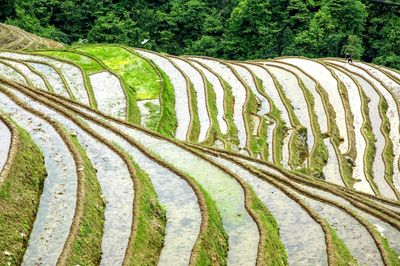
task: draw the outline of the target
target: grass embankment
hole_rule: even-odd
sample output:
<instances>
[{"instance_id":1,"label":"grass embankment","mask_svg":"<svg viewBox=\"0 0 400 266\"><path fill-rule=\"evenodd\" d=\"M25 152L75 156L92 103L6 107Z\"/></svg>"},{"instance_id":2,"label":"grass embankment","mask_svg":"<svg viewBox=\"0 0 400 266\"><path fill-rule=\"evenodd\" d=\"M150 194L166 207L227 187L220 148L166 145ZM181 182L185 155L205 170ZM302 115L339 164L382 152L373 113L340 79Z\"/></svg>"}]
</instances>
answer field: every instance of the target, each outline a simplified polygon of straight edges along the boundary
<instances>
[{"instance_id":1,"label":"grass embankment","mask_svg":"<svg viewBox=\"0 0 400 266\"><path fill-rule=\"evenodd\" d=\"M97 73L104 71L104 68L98 63L94 60L89 57L83 56L83 55L67 51L50 50L42 51L38 50L40 51L35 51L35 54L41 54L51 56L62 60L69 61L77 65L78 65L89 75Z\"/></svg>"},{"instance_id":2,"label":"grass embankment","mask_svg":"<svg viewBox=\"0 0 400 266\"><path fill-rule=\"evenodd\" d=\"M317 117L315 113L315 102L314 98L312 94L302 81L299 78L299 86L302 88L309 110L311 110L310 115L311 126L313 127L314 143L315 141L314 147L311 151L307 168L303 168L298 171L302 173L321 179L324 166L325 166L328 159L328 152L323 140L323 136L321 132ZM302 133L306 135L306 132Z\"/></svg>"},{"instance_id":3,"label":"grass embankment","mask_svg":"<svg viewBox=\"0 0 400 266\"><path fill-rule=\"evenodd\" d=\"M207 107L208 110L211 123L211 126L209 130L207 139L202 143L209 146L212 145L218 139L222 139L224 138L221 132L217 119L217 118L216 95L212 85L205 77L203 77L205 82L206 95ZM201 72L200 73L203 75Z\"/></svg>"},{"instance_id":4,"label":"grass embankment","mask_svg":"<svg viewBox=\"0 0 400 266\"><path fill-rule=\"evenodd\" d=\"M372 126L369 114L368 99L366 95L363 90L359 86L359 91L362 102L362 110L363 118L362 132L364 137L365 137L367 146L365 151L364 160L364 171L369 182L375 194L380 195L380 192L374 180L373 169L374 159L376 155L377 157L375 144L376 142L376 137L373 132Z\"/></svg>"},{"instance_id":5,"label":"grass embankment","mask_svg":"<svg viewBox=\"0 0 400 266\"><path fill-rule=\"evenodd\" d=\"M221 216L216 204L204 189L198 184L197 185L204 196L204 197L207 208L208 218L208 225L206 229L200 236L193 250L197 253L194 257L193 264L198 266L213 265L227 265L226 261L228 250L228 237L224 229Z\"/></svg>"},{"instance_id":6,"label":"grass embankment","mask_svg":"<svg viewBox=\"0 0 400 266\"><path fill-rule=\"evenodd\" d=\"M338 127L336 123L336 114L332 105L329 101L329 98L327 93L320 84L317 84L317 90L321 97L327 114L329 131L328 136L324 137L330 137L334 145L333 146L338 159L342 179L344 183L347 187L352 188L356 180L352 178L352 173L353 171L351 163L347 160L343 154L341 154L338 147L339 147L341 141L340 139L340 135Z\"/></svg>"},{"instance_id":7,"label":"grass embankment","mask_svg":"<svg viewBox=\"0 0 400 266\"><path fill-rule=\"evenodd\" d=\"M197 95L196 93L193 85L186 75L185 76L188 80L189 87L188 88L189 101L190 107L189 107L191 115L190 132L188 132L189 140L193 142L198 142L198 140L200 132L200 124L198 110L197 99Z\"/></svg>"},{"instance_id":8,"label":"grass embankment","mask_svg":"<svg viewBox=\"0 0 400 266\"><path fill-rule=\"evenodd\" d=\"M390 138L390 123L389 119L387 115L388 107L388 105L385 99L381 96L380 103L379 101L379 106L380 114L382 119L382 123L381 130L385 138L385 142L386 144L384 148L383 155L383 157L385 165L385 178L388 182L389 184L393 184L393 165L394 155L393 144Z\"/></svg>"},{"instance_id":9,"label":"grass embankment","mask_svg":"<svg viewBox=\"0 0 400 266\"><path fill-rule=\"evenodd\" d=\"M140 211L139 221L136 230L135 239L128 248L131 250L130 254L132 254L126 261L128 265L156 265L162 248L164 243L164 239L166 223L166 211L161 206L158 201L157 195L153 187L150 179L147 173L140 168L130 156L131 162L135 168L137 177L141 185L141 190L136 192L140 198L138 202Z\"/></svg>"},{"instance_id":10,"label":"grass embankment","mask_svg":"<svg viewBox=\"0 0 400 266\"><path fill-rule=\"evenodd\" d=\"M96 171L92 165L85 151L78 141L76 137L72 136L71 138L75 146L83 159L84 169L85 186L86 192L83 204L83 214L81 218L78 233L72 244L71 252L67 260L67 265L92 265L99 264L101 259L101 245L103 233L105 204L101 198L102 193L100 185L97 180Z\"/></svg>"},{"instance_id":11,"label":"grass embankment","mask_svg":"<svg viewBox=\"0 0 400 266\"><path fill-rule=\"evenodd\" d=\"M256 86L258 87L259 91L268 101L270 105L270 112L266 115L271 119L272 119L275 124L275 128L273 134L273 139L271 143L274 146L272 150L274 154L272 154L273 161L278 165L281 165L282 156L282 152L283 138L287 133L288 129L281 117L281 112L276 106L269 96L260 88L264 88L262 80L256 76ZM265 126L263 125L260 131L260 135L262 134L268 136L266 132L269 125L267 121L265 121ZM268 153L268 141L266 138L266 146L263 154L264 158L268 158L269 154Z\"/></svg>"},{"instance_id":12,"label":"grass embankment","mask_svg":"<svg viewBox=\"0 0 400 266\"><path fill-rule=\"evenodd\" d=\"M20 265L27 246L29 237L36 215L43 188L44 181L47 175L43 155L28 133L18 126L14 126L15 130L12 134L16 134L17 142L15 148L14 159L8 163L9 171L4 177L4 181L0 185L0 264L5 265L9 263L12 265Z\"/></svg>"},{"instance_id":13,"label":"grass embankment","mask_svg":"<svg viewBox=\"0 0 400 266\"><path fill-rule=\"evenodd\" d=\"M263 244L264 248L259 255L258 261L265 265L288 265L288 259L286 250L280 238L279 230L279 226L272 214L269 210L261 201L256 195L254 191L250 188L250 196L252 199L251 207L260 219L261 225L266 233L263 235L265 236Z\"/></svg>"},{"instance_id":14,"label":"grass embankment","mask_svg":"<svg viewBox=\"0 0 400 266\"><path fill-rule=\"evenodd\" d=\"M156 127L156 132L157 132L167 137L174 137L176 131L177 125L177 121L175 107L175 95L173 86L168 76L162 70L158 68L160 75L162 79L161 83L160 102L160 118Z\"/></svg>"},{"instance_id":15,"label":"grass embankment","mask_svg":"<svg viewBox=\"0 0 400 266\"><path fill-rule=\"evenodd\" d=\"M333 243L332 243L335 248L334 249L334 255L336 259L337 266L353 266L357 265L357 261L356 260L348 249L344 242L338 236L335 230L330 226L328 226L332 236Z\"/></svg>"},{"instance_id":16,"label":"grass embankment","mask_svg":"<svg viewBox=\"0 0 400 266\"><path fill-rule=\"evenodd\" d=\"M307 135L307 129L302 126L299 121L294 111L294 108L290 101L286 96L283 89L281 84L278 81L274 75L265 68L273 79L276 88L282 101L284 104L288 112L289 118L293 127L294 127L289 143L289 149L290 153L289 164L292 169L300 169L304 167L304 163L308 156L308 152L307 137L303 137Z\"/></svg>"},{"instance_id":17,"label":"grass embankment","mask_svg":"<svg viewBox=\"0 0 400 266\"><path fill-rule=\"evenodd\" d=\"M138 123L140 122L140 111L137 106L137 100L154 99L158 98L159 92L158 76L151 65L147 61L133 53L121 47L113 46L90 45L86 46L77 47L76 50L92 55L103 62L110 70L119 75L123 83L127 98L127 118L129 122Z\"/></svg>"},{"instance_id":18,"label":"grass embankment","mask_svg":"<svg viewBox=\"0 0 400 266\"><path fill-rule=\"evenodd\" d=\"M260 105L255 96L250 90L248 90L249 96L248 94L247 111L246 116L249 123L249 134L248 132L250 145L249 147L254 158L258 156L264 157L265 151L267 148L266 131L264 135L260 134L261 129L265 127L265 123L264 118L257 115ZM256 124L255 119L259 119L259 124ZM253 132L257 132L257 134L253 136ZM257 126L257 128L254 127Z\"/></svg>"}]
</instances>

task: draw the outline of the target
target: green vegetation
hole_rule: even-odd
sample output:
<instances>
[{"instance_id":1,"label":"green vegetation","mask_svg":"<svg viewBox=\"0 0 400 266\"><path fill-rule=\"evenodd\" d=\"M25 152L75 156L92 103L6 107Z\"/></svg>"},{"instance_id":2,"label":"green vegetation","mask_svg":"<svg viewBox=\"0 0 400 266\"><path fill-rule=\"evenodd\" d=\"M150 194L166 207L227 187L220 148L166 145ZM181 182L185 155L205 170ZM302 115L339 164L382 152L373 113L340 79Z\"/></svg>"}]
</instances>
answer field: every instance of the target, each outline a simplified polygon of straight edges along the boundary
<instances>
[{"instance_id":1,"label":"green vegetation","mask_svg":"<svg viewBox=\"0 0 400 266\"><path fill-rule=\"evenodd\" d=\"M333 239L334 251L334 256L336 257L336 261L338 266L353 266L357 265L357 262L342 240L338 237L336 232L332 227L328 225L330 231Z\"/></svg>"},{"instance_id":2,"label":"green vegetation","mask_svg":"<svg viewBox=\"0 0 400 266\"><path fill-rule=\"evenodd\" d=\"M47 55L55 57L64 60L69 61L78 65L89 75L104 71L104 68L98 63L94 60L89 57L84 56L82 55L67 51L59 51L51 50L53 51L47 50L49 51L39 51L35 52L35 53Z\"/></svg>"},{"instance_id":3,"label":"green vegetation","mask_svg":"<svg viewBox=\"0 0 400 266\"><path fill-rule=\"evenodd\" d=\"M225 231L223 226L222 219L218 210L216 204L204 189L199 185L198 186L203 194L206 202L207 207L208 219L208 226L204 233L200 235L197 250L195 249L198 253L195 259L194 264L199 266L214 265L226 265L226 259L228 251L228 236Z\"/></svg>"},{"instance_id":4,"label":"green vegetation","mask_svg":"<svg viewBox=\"0 0 400 266\"><path fill-rule=\"evenodd\" d=\"M250 189L252 199L252 203L251 207L257 214L260 218L262 226L265 230L265 238L264 249L261 255L261 261L266 265L288 265L286 249L280 239L279 230L279 226L275 219L269 210L264 205L256 195L254 191Z\"/></svg>"},{"instance_id":5,"label":"green vegetation","mask_svg":"<svg viewBox=\"0 0 400 266\"><path fill-rule=\"evenodd\" d=\"M197 142L199 137L200 131L200 124L198 111L197 100L197 95L193 86L192 82L189 81L189 86L188 91L190 102L191 122L190 130L189 135L189 140L195 142Z\"/></svg>"},{"instance_id":6,"label":"green vegetation","mask_svg":"<svg viewBox=\"0 0 400 266\"><path fill-rule=\"evenodd\" d=\"M128 87L126 89L134 94L136 100L154 99L158 97L160 85L159 84L158 78L152 66L148 62L137 55L121 47L115 46L102 46L96 45L94 46L87 46L79 47L77 51L82 51L91 55L97 58L113 71L120 75L123 80Z\"/></svg>"},{"instance_id":7,"label":"green vegetation","mask_svg":"<svg viewBox=\"0 0 400 266\"><path fill-rule=\"evenodd\" d=\"M385 138L385 142L386 144L383 152L383 156L385 164L385 178L388 182L389 184L393 184L393 161L394 159L393 144L390 138L390 123L388 117L387 118L388 105L386 101L382 96L379 103L380 114L382 119L382 124L381 129Z\"/></svg>"},{"instance_id":8,"label":"green vegetation","mask_svg":"<svg viewBox=\"0 0 400 266\"><path fill-rule=\"evenodd\" d=\"M157 264L158 258L164 243L164 239L166 222L166 212L160 205L158 201L157 195L155 192L149 177L131 158L131 160L135 168L137 176L140 182L140 189L136 188L137 197L140 198L138 202L139 203L138 208L140 211L139 220L134 240L129 248L131 251L132 256L128 257L127 265L153 265Z\"/></svg>"},{"instance_id":9,"label":"green vegetation","mask_svg":"<svg viewBox=\"0 0 400 266\"><path fill-rule=\"evenodd\" d=\"M161 86L160 98L161 114L160 119L156 128L156 131L161 134L168 137L174 137L175 135L177 125L177 121L175 109L175 95L173 86L170 81L168 76L162 70L158 69L161 77L162 77Z\"/></svg>"},{"instance_id":10,"label":"green vegetation","mask_svg":"<svg viewBox=\"0 0 400 266\"><path fill-rule=\"evenodd\" d=\"M0 263L6 265L8 261L12 265L20 265L27 246L30 233L35 219L40 198L43 188L44 180L47 175L44 163L44 158L38 146L34 143L29 134L19 127L15 126L16 130L13 134L17 134L18 142L14 159L11 163L9 173L0 185ZM6 250L10 255L6 255Z\"/></svg>"},{"instance_id":11,"label":"green vegetation","mask_svg":"<svg viewBox=\"0 0 400 266\"><path fill-rule=\"evenodd\" d=\"M101 250L101 244L103 233L105 204L102 199L101 194L102 196L101 188L97 180L96 171L93 167L85 151L74 135L71 139L78 150L84 162L85 192L86 192L83 204L83 216L81 217L79 231L75 239L72 244L72 250L67 260L67 265L94 265L100 263L102 253Z\"/></svg>"},{"instance_id":12,"label":"green vegetation","mask_svg":"<svg viewBox=\"0 0 400 266\"><path fill-rule=\"evenodd\" d=\"M150 129L151 130L155 130L160 119L160 110L159 106L151 102L148 102L143 105L149 110L149 116L146 122L146 128Z\"/></svg>"},{"instance_id":13,"label":"green vegetation","mask_svg":"<svg viewBox=\"0 0 400 266\"><path fill-rule=\"evenodd\" d=\"M106 66L120 77L124 86L127 98L127 107L128 105L127 113L128 121L136 123L140 122L140 112L135 101L146 99L153 99L158 97L159 91L158 77L152 66L145 60L131 52L121 47L115 46L100 46L96 45L94 46L88 46L76 47L77 50L88 54L100 60Z\"/></svg>"},{"instance_id":14,"label":"green vegetation","mask_svg":"<svg viewBox=\"0 0 400 266\"><path fill-rule=\"evenodd\" d=\"M355 57L400 69L400 57L398 33L400 29L400 6L394 1L347 0L315 0L311 1L291 0L236 0L214 1L187 0L147 1L104 1L86 0L79 2L79 9L76 0L56 0L49 2L41 0L3 0L0 15L0 22L5 22L37 34L69 44L77 42L82 43L116 43L174 54L195 54L234 59L270 58L285 55L301 55L311 57L341 56L346 52L352 53ZM141 44L147 38L147 43Z\"/></svg>"},{"instance_id":15,"label":"green vegetation","mask_svg":"<svg viewBox=\"0 0 400 266\"><path fill-rule=\"evenodd\" d=\"M299 171L305 174L311 175L318 178L322 176L322 170L326 163L328 159L328 152L326 147L324 143L322 133L321 134L319 123L315 113L315 103L314 98L309 90L300 79L299 84L303 91L310 111L311 109L310 116L311 124L314 135L314 139L315 143L310 155L309 156L309 160L307 168L303 168Z\"/></svg>"}]
</instances>

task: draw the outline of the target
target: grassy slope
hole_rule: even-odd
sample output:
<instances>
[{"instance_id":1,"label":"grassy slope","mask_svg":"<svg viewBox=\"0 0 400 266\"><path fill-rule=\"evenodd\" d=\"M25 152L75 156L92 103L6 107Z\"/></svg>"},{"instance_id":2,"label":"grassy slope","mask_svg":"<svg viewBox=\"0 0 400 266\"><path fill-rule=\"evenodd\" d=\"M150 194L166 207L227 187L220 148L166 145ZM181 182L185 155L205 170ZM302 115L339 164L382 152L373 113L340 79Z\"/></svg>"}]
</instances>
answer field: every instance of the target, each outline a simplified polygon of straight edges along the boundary
<instances>
[{"instance_id":1,"label":"grassy slope","mask_svg":"<svg viewBox=\"0 0 400 266\"><path fill-rule=\"evenodd\" d=\"M264 243L265 247L261 254L260 254L262 261L266 265L288 265L286 249L281 241L279 233L279 226L277 222L270 211L264 205L252 189L250 189L252 200L253 198L251 207L257 214L260 219L262 226L266 232L265 236L266 236Z\"/></svg>"},{"instance_id":2,"label":"grassy slope","mask_svg":"<svg viewBox=\"0 0 400 266\"><path fill-rule=\"evenodd\" d=\"M47 50L49 51L39 51L34 53L38 54L42 54L51 56L74 63L82 67L83 70L89 75L97 73L104 71L104 68L94 60L88 57L86 57L82 55L71 52L63 51L51 51Z\"/></svg>"},{"instance_id":3,"label":"grassy slope","mask_svg":"<svg viewBox=\"0 0 400 266\"><path fill-rule=\"evenodd\" d=\"M172 84L168 77L164 72L159 69L159 72L162 78L162 85L160 95L161 115L157 126L156 131L161 134L168 137L174 137L175 135L177 125L177 121L175 109L175 98L174 89Z\"/></svg>"},{"instance_id":4,"label":"grassy slope","mask_svg":"<svg viewBox=\"0 0 400 266\"><path fill-rule=\"evenodd\" d=\"M333 240L333 244L335 248L334 250L337 264L338 266L342 266L357 265L357 262L342 240L338 237L336 232L333 228L329 226L329 228L331 232Z\"/></svg>"},{"instance_id":5,"label":"grassy slope","mask_svg":"<svg viewBox=\"0 0 400 266\"><path fill-rule=\"evenodd\" d=\"M135 123L139 123L140 119L140 112L137 106L136 100L153 99L158 98L159 92L158 76L151 65L147 61L136 55L120 47L114 46L103 46L96 45L92 46L86 46L78 47L77 50L91 55L102 61L107 67L120 76L124 85L127 97L128 115L128 121Z\"/></svg>"},{"instance_id":6,"label":"grassy slope","mask_svg":"<svg viewBox=\"0 0 400 266\"><path fill-rule=\"evenodd\" d=\"M79 232L72 245L72 252L67 261L67 265L92 265L99 264L101 259L101 244L103 233L105 204L102 199L101 194L102 196L101 188L97 180L96 171L93 167L85 151L74 136L72 139L76 148L77 148L83 159L84 165L86 192L83 215L80 224Z\"/></svg>"},{"instance_id":7,"label":"grassy slope","mask_svg":"<svg viewBox=\"0 0 400 266\"><path fill-rule=\"evenodd\" d=\"M152 66L147 61L136 55L120 47L112 46L99 46L85 46L78 49L94 56L99 59L112 70L119 74L128 86L128 90L135 94L136 100L153 99L158 98L159 92L159 87L158 78Z\"/></svg>"},{"instance_id":8,"label":"grassy slope","mask_svg":"<svg viewBox=\"0 0 400 266\"><path fill-rule=\"evenodd\" d=\"M7 251L13 254L10 261L12 265L21 263L25 251L27 246L28 240L35 218L41 194L43 190L43 184L47 174L45 168L43 155L31 138L22 128L17 128L21 140L14 160L11 164L10 176L5 178L4 183L0 185L0 264L5 265L7 261L7 256L3 253Z\"/></svg>"},{"instance_id":9,"label":"grassy slope","mask_svg":"<svg viewBox=\"0 0 400 266\"><path fill-rule=\"evenodd\" d=\"M189 89L190 99L191 117L192 117L190 131L189 136L189 140L193 142L197 142L199 137L200 131L200 124L198 110L197 99L197 95L194 88L194 85L189 80L190 84Z\"/></svg>"},{"instance_id":10,"label":"grassy slope","mask_svg":"<svg viewBox=\"0 0 400 266\"><path fill-rule=\"evenodd\" d=\"M138 225L135 238L132 245L128 248L132 250L132 255L128 260L128 265L156 265L162 248L164 243L164 239L166 223L166 213L159 203L156 192L155 192L149 177L131 158L131 160L136 170L136 174L141 184L141 190L137 191L138 195L136 196L140 197L139 204L140 213Z\"/></svg>"},{"instance_id":11,"label":"grassy slope","mask_svg":"<svg viewBox=\"0 0 400 266\"><path fill-rule=\"evenodd\" d=\"M311 151L309 164L308 168L303 168L300 172L317 177L321 176L323 167L325 166L328 159L328 152L326 147L323 141L323 137L321 133L319 125L318 120L315 113L315 104L314 97L301 80L299 85L302 87L305 97L309 105L311 112L311 118L310 116L311 121L315 134L314 133L315 139L314 137L315 143L315 148Z\"/></svg>"}]
</instances>

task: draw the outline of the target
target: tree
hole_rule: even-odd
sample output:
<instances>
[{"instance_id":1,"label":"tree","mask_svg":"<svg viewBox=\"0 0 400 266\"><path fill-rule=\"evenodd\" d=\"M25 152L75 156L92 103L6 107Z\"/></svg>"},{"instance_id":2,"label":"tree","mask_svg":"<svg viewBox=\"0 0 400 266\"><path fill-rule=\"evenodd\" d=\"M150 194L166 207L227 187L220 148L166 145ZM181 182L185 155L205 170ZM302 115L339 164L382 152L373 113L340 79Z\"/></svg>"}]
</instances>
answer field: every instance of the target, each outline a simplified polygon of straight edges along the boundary
<instances>
[{"instance_id":1,"label":"tree","mask_svg":"<svg viewBox=\"0 0 400 266\"><path fill-rule=\"evenodd\" d=\"M127 14L125 14L125 18L122 19L111 12L106 15L99 17L96 21L93 27L90 31L88 35L88 42L99 42L129 44L131 38L138 38L138 36L131 31L135 28L134 23L130 20Z\"/></svg>"},{"instance_id":2,"label":"tree","mask_svg":"<svg viewBox=\"0 0 400 266\"><path fill-rule=\"evenodd\" d=\"M274 26L271 20L271 15L269 1L257 0L241 0L232 12L227 24L227 29L225 34L223 43L224 49L224 56L228 58L237 58L241 59L248 58L255 58L272 57L276 55L276 51L273 49L275 40L274 35Z\"/></svg>"}]
</instances>

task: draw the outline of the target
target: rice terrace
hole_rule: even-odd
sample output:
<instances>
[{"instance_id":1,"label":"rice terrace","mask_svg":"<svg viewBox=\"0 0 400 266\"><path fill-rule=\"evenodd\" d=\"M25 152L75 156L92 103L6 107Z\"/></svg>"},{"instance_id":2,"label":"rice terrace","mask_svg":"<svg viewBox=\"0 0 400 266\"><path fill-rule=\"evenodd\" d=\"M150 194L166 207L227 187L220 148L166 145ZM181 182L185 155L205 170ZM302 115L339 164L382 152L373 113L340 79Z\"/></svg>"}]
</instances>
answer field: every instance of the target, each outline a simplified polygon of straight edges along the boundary
<instances>
[{"instance_id":1,"label":"rice terrace","mask_svg":"<svg viewBox=\"0 0 400 266\"><path fill-rule=\"evenodd\" d=\"M282 56L269 59L227 60L197 55L172 55L120 44L82 44L68 45L38 36L11 25L0 23L0 265L394 265L400 265L400 70L353 59L352 64L339 57L310 58L301 56Z\"/></svg>"}]
</instances>

